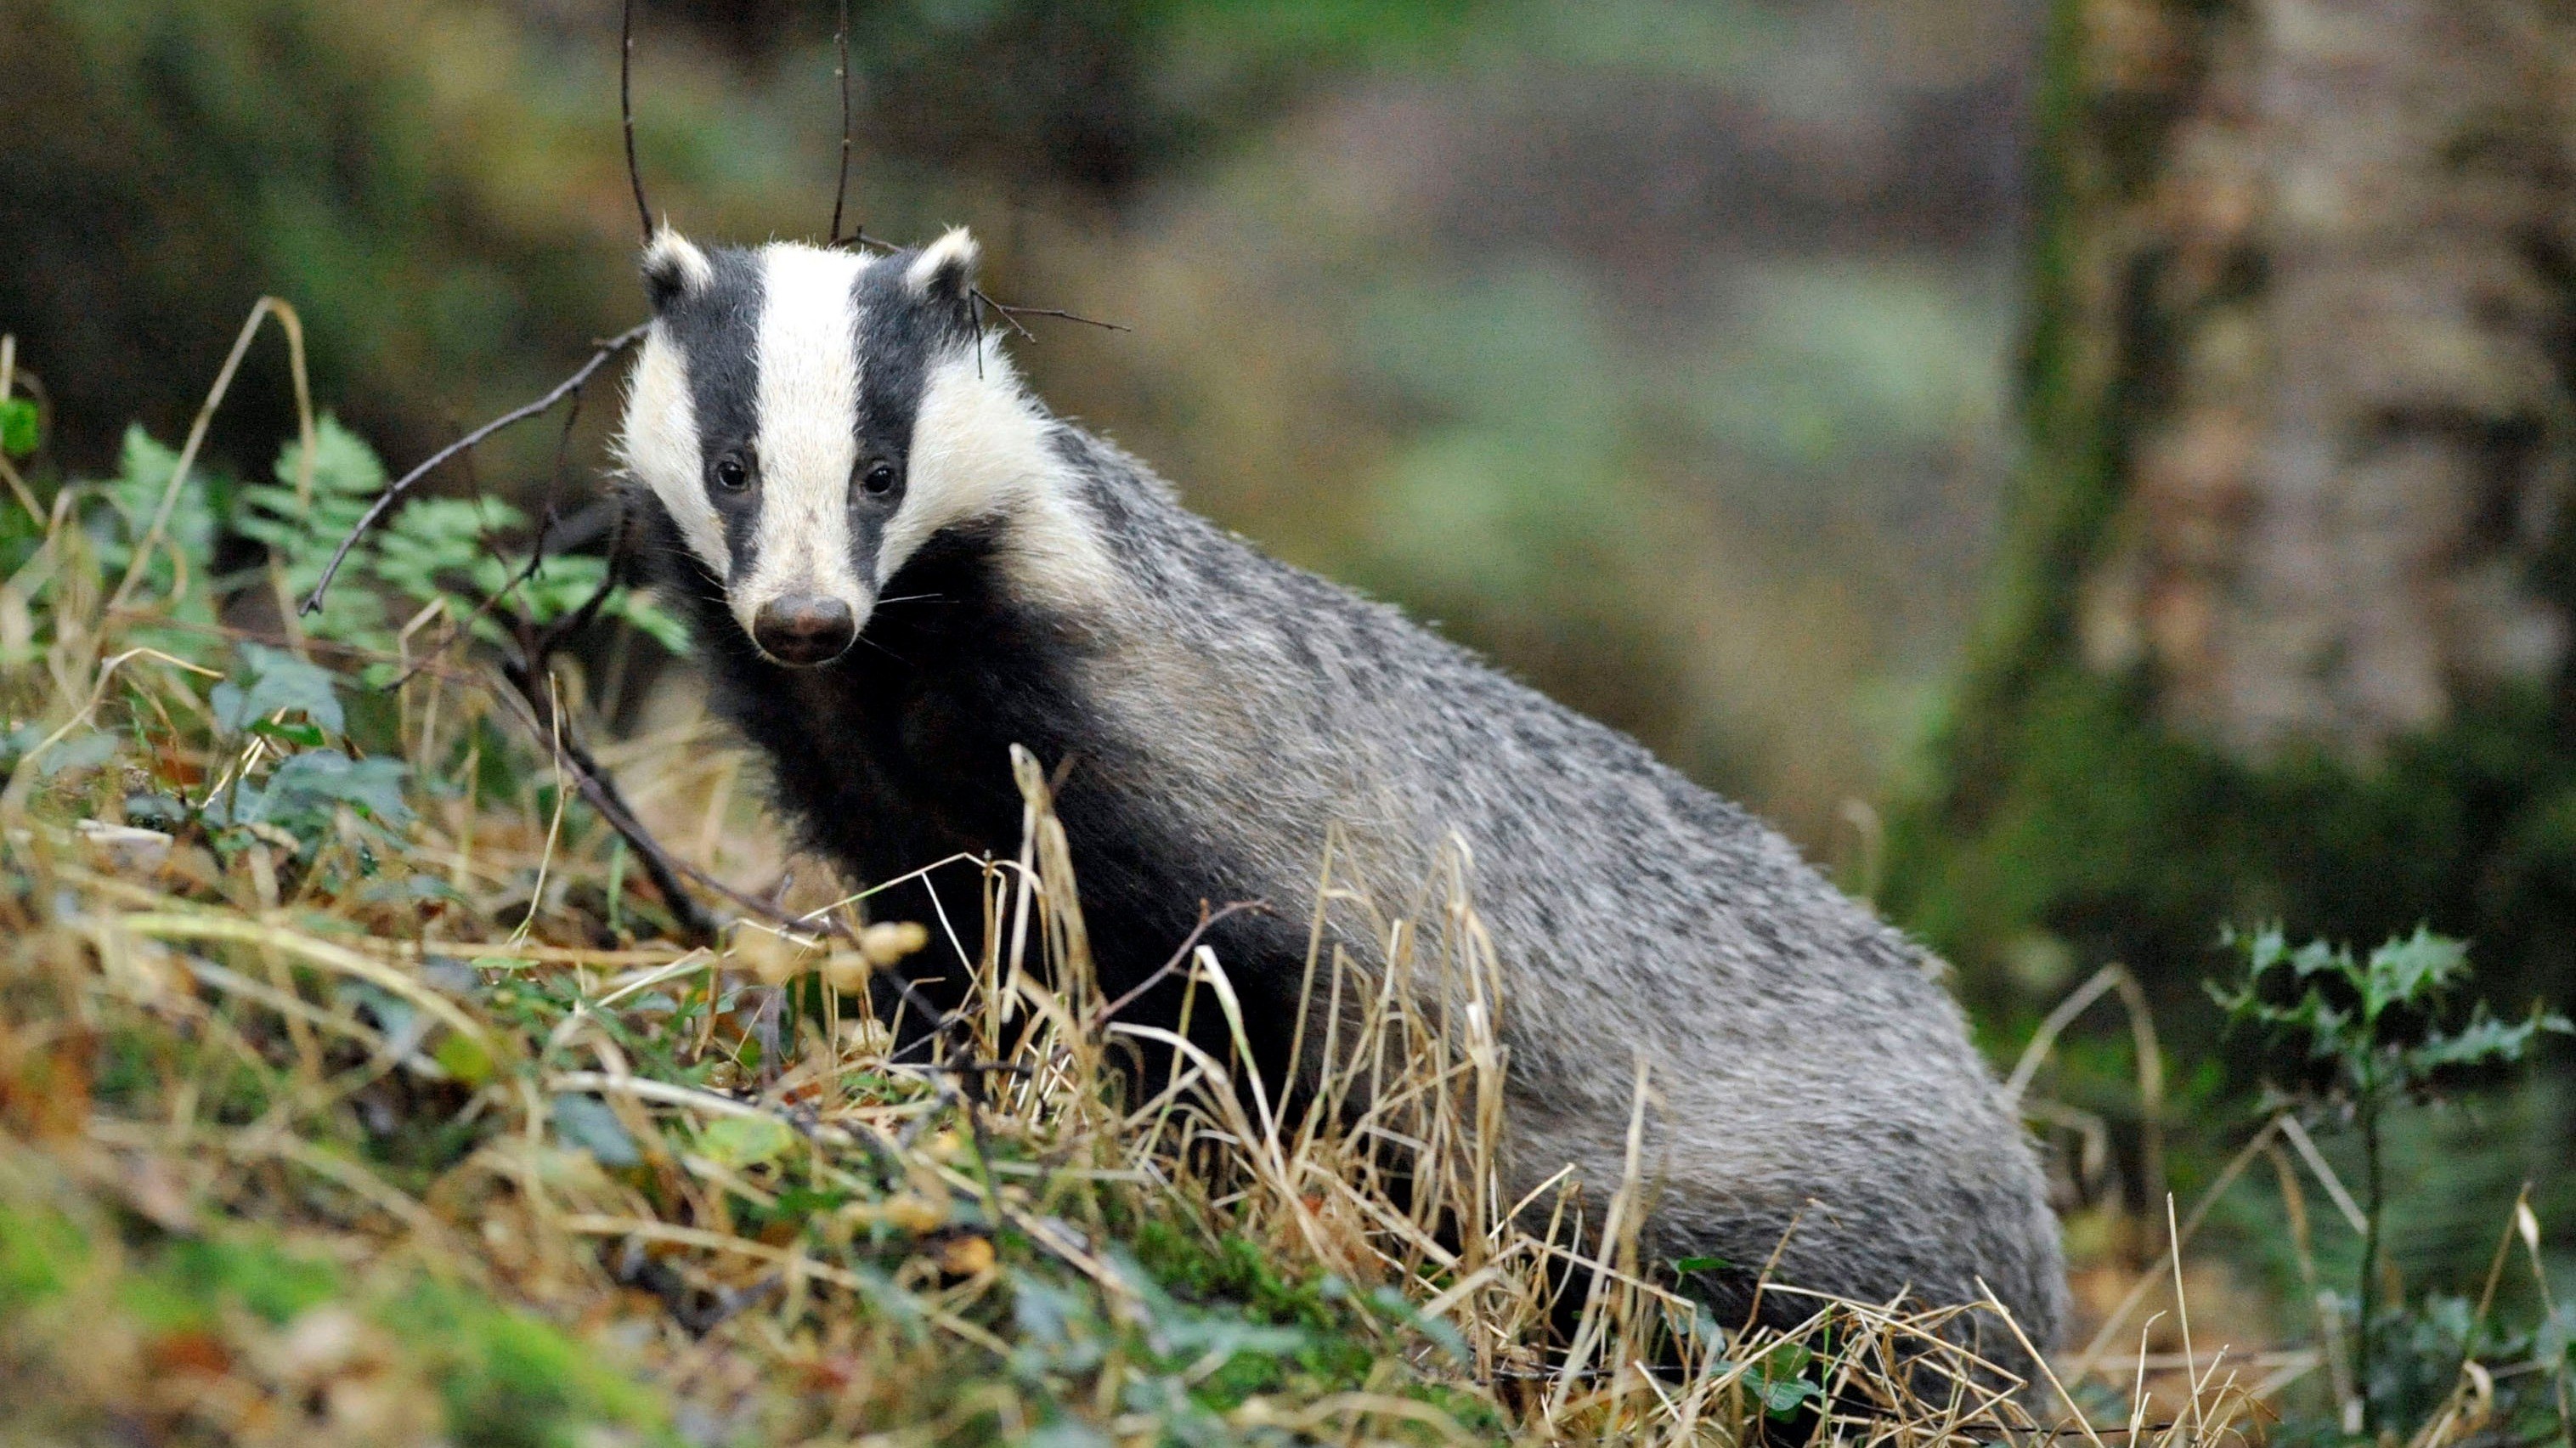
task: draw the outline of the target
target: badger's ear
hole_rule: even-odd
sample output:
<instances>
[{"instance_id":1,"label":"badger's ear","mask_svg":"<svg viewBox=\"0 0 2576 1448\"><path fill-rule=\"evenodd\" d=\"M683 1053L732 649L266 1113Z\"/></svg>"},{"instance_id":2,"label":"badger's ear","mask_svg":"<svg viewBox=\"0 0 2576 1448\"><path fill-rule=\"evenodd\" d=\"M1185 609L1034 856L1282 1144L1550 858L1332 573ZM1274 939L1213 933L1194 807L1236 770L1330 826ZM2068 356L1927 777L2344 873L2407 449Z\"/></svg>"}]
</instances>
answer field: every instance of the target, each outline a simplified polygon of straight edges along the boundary
<instances>
[{"instance_id":1,"label":"badger's ear","mask_svg":"<svg viewBox=\"0 0 2576 1448\"><path fill-rule=\"evenodd\" d=\"M704 252L665 223L646 246L641 259L641 270L651 305L657 314L667 309L676 300L704 289L713 281L713 266Z\"/></svg>"},{"instance_id":2,"label":"badger's ear","mask_svg":"<svg viewBox=\"0 0 2576 1448\"><path fill-rule=\"evenodd\" d=\"M975 285L975 270L980 258L980 246L965 228L953 228L919 251L905 271L905 282L913 291L929 299L956 302L964 301Z\"/></svg>"}]
</instances>

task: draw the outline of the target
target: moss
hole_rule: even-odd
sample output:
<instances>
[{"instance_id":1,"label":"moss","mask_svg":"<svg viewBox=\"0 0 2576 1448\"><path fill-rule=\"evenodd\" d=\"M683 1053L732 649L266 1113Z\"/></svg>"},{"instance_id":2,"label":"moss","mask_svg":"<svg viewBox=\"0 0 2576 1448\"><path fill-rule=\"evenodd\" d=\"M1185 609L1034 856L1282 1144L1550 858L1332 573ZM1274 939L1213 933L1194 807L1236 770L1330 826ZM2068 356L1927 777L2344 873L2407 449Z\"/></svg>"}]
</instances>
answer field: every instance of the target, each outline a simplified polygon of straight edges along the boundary
<instances>
[{"instance_id":1,"label":"moss","mask_svg":"<svg viewBox=\"0 0 2576 1448\"><path fill-rule=\"evenodd\" d=\"M59 1295L66 1286L66 1271L88 1260L90 1245L74 1222L49 1209L0 1206L0 1320Z\"/></svg>"},{"instance_id":2,"label":"moss","mask_svg":"<svg viewBox=\"0 0 2576 1448\"><path fill-rule=\"evenodd\" d=\"M1312 1335L1310 1344L1298 1354L1299 1366L1336 1388L1354 1386L1367 1377L1378 1358L1344 1292L1335 1291L1324 1276L1296 1282L1283 1276L1258 1244L1234 1234L1209 1243L1169 1223L1149 1220L1138 1222L1129 1244L1137 1262L1176 1296L1193 1303L1233 1303L1253 1322L1304 1329ZM1227 1366L1234 1380L1219 1386L1237 1397L1267 1386L1270 1365L1246 1357Z\"/></svg>"},{"instance_id":3,"label":"moss","mask_svg":"<svg viewBox=\"0 0 2576 1448\"><path fill-rule=\"evenodd\" d=\"M587 1440L582 1430L601 1425L651 1429L661 1425L660 1408L641 1385L602 1366L595 1352L549 1324L450 1287L424 1286L407 1295L395 1317L438 1358L437 1376L453 1439L465 1448L564 1448Z\"/></svg>"},{"instance_id":4,"label":"moss","mask_svg":"<svg viewBox=\"0 0 2576 1448\"><path fill-rule=\"evenodd\" d=\"M62 1297L96 1254L76 1222L40 1205L0 1204L0 1330L34 1330L35 1361L64 1361L134 1336L158 1344L198 1338L216 1363L241 1358L244 1336L281 1332L315 1309L339 1303L374 1321L398 1347L392 1378L423 1385L444 1409L447 1440L466 1448L566 1448L595 1440L597 1428L620 1428L654 1441L666 1436L667 1416L656 1393L607 1366L598 1350L539 1318L465 1288L428 1282L392 1291L261 1235L146 1239L117 1261L101 1298L83 1299L83 1311L30 1320L28 1310Z\"/></svg>"},{"instance_id":5,"label":"moss","mask_svg":"<svg viewBox=\"0 0 2576 1448\"><path fill-rule=\"evenodd\" d=\"M2368 941L2424 925L2476 941L2488 992L2509 1001L2540 993L2564 1000L2576 982L2576 765L2552 691L2537 686L2498 693L2447 727L2400 742L2376 768L2356 768L2308 751L2261 766L2242 765L2155 722L2143 679L2107 679L2063 660L2044 669L2015 709L1990 717L1985 752L1999 764L1972 820L1963 810L1909 812L1893 844L1886 899L1900 919L1968 968L1972 991L1989 1008L2023 1006L1999 967L2020 942L2038 933L2065 943L2079 962L2126 961L2148 981L2169 1031L2213 1024L2195 993L2221 926L2282 922L2294 933Z\"/></svg>"}]
</instances>

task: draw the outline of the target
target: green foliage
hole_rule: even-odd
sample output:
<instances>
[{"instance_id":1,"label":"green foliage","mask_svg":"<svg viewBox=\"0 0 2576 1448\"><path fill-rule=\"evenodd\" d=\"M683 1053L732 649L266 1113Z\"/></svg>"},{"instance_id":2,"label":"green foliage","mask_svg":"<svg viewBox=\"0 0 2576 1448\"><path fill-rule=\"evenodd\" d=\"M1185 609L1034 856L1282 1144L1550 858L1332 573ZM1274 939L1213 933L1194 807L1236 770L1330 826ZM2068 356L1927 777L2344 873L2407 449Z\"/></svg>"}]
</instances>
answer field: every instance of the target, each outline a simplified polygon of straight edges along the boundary
<instances>
[{"instance_id":1,"label":"green foliage","mask_svg":"<svg viewBox=\"0 0 2576 1448\"><path fill-rule=\"evenodd\" d=\"M166 600L163 612L170 621L192 628L211 627L215 621L215 594L208 576L231 489L223 479L196 468L170 493L179 455L135 425L126 430L120 450L118 474L102 482L75 486L76 516L89 541L103 591L114 589L131 566L167 499L161 537L137 579L146 596ZM188 642L174 631L154 631L146 641L189 658L206 651L205 641Z\"/></svg>"},{"instance_id":2,"label":"green foliage","mask_svg":"<svg viewBox=\"0 0 2576 1448\"><path fill-rule=\"evenodd\" d=\"M217 684L208 697L218 736L231 737L250 731L265 731L280 738L278 718L290 712L300 712L319 730L336 734L345 730L345 717L337 694L337 675L283 650L245 641L238 649L246 677Z\"/></svg>"},{"instance_id":3,"label":"green foliage","mask_svg":"<svg viewBox=\"0 0 2576 1448\"><path fill-rule=\"evenodd\" d=\"M327 413L317 424L309 487L303 485L303 446L291 441L280 454L272 481L242 487L233 527L244 537L262 544L278 573L283 596L300 599L313 587L337 543L348 533L389 480L374 452ZM387 653L395 646L386 626L386 599L363 587L338 589L326 598L324 610L303 624L315 636Z\"/></svg>"},{"instance_id":4,"label":"green foliage","mask_svg":"<svg viewBox=\"0 0 2576 1448\"><path fill-rule=\"evenodd\" d=\"M271 1326L284 1326L303 1313L344 1294L348 1287L340 1272L327 1263L296 1256L263 1237L251 1236L238 1239L183 1238L169 1242L152 1260L147 1270L129 1279L124 1295L127 1306L156 1331L201 1330L215 1326L226 1309L237 1306Z\"/></svg>"},{"instance_id":5,"label":"green foliage","mask_svg":"<svg viewBox=\"0 0 2576 1448\"><path fill-rule=\"evenodd\" d=\"M2537 1444L2558 1440L2563 1429L2556 1393L2565 1375L2576 1366L2569 1347L2576 1334L2576 1304L2548 1304L2526 1324L2502 1323L2498 1313L2458 1294L2430 1293L2415 1302L2393 1304L2376 1320L2373 1337L2381 1346L2366 1384L2368 1400L2376 1405L2382 1422L2421 1422L2433 1415L2459 1382L2463 1363L2514 1365L2522 1370L2490 1373L2496 1397L2485 1428L2495 1442Z\"/></svg>"},{"instance_id":6,"label":"green foliage","mask_svg":"<svg viewBox=\"0 0 2576 1448\"><path fill-rule=\"evenodd\" d=\"M2410 937L2391 940L2358 960L2349 948L2316 940L2293 949L2277 928L2232 941L2243 953L2247 973L2233 988L2210 984L2209 992L2232 1024L2260 1029L2273 1047L2270 1064L2296 1063L2276 1087L2302 1106L2333 1105L2351 1117L2376 1116L2403 1098L2427 1096L2486 1069L2527 1060L2543 1032L2565 1034L2576 1030L2565 1017L2536 1008L2526 1020L2510 1024L2491 1017L2484 1002L2475 1003L2466 1021L2449 1027L2442 1023L2470 973L2465 945L2420 928Z\"/></svg>"},{"instance_id":7,"label":"green foliage","mask_svg":"<svg viewBox=\"0 0 2576 1448\"><path fill-rule=\"evenodd\" d=\"M377 1388L418 1384L443 1411L446 1441L473 1448L569 1448L598 1441L603 1430L625 1429L657 1442L666 1436L667 1411L654 1391L603 1362L599 1352L544 1321L453 1283L418 1281L391 1292L357 1280L349 1270L290 1249L257 1230L194 1237L152 1238L105 1261L78 1225L51 1208L0 1204L0 1342L24 1351L26 1312L73 1290L76 1277L105 1274L68 1326L107 1342L130 1332L149 1344L203 1343L199 1355L282 1357L279 1347L320 1313L355 1311L382 1336L394 1356L367 1369ZM14 1364L0 1351L0 1385Z\"/></svg>"},{"instance_id":8,"label":"green foliage","mask_svg":"<svg viewBox=\"0 0 2576 1448\"><path fill-rule=\"evenodd\" d=\"M1815 1380L1819 1363L1814 1350L1802 1342L1784 1342L1757 1359L1747 1380L1768 1416L1776 1420L1789 1420L1801 1409L1824 1398L1823 1386Z\"/></svg>"},{"instance_id":9,"label":"green foliage","mask_svg":"<svg viewBox=\"0 0 2576 1448\"><path fill-rule=\"evenodd\" d=\"M2380 1421L2407 1421L2421 1412L2423 1344L2444 1342L2438 1324L2421 1320L2401 1300L2383 1305L2382 1261L2388 1209L2382 1142L2387 1115L2394 1107L2484 1079L2499 1068L2527 1060L2544 1034L2576 1034L2568 1019L2535 1006L2528 1019L2512 1024L2492 1018L2482 1000L2460 1014L2457 997L2471 975L2466 946L2422 928L2357 958L2348 947L2315 940L2293 949L2278 928L2229 939L2244 959L2244 974L2233 986L2206 986L2232 1026L2254 1030L2264 1038L2266 1085L2278 1100L2311 1116L2349 1122L2359 1137L2363 1160L2364 1241L2349 1311L2356 1326L2356 1376L2363 1385L2360 1422L2345 1426L2369 1434Z\"/></svg>"},{"instance_id":10,"label":"green foliage","mask_svg":"<svg viewBox=\"0 0 2576 1448\"><path fill-rule=\"evenodd\" d=\"M16 459L31 456L37 449L41 440L39 410L33 401L23 398L0 398L0 453Z\"/></svg>"},{"instance_id":11,"label":"green foliage","mask_svg":"<svg viewBox=\"0 0 2576 1448\"><path fill-rule=\"evenodd\" d=\"M65 1286L65 1273L87 1260L90 1248L76 1226L58 1212L47 1209L0 1205L0 1318L58 1295Z\"/></svg>"},{"instance_id":12,"label":"green foliage","mask_svg":"<svg viewBox=\"0 0 2576 1448\"><path fill-rule=\"evenodd\" d=\"M400 1318L433 1362L453 1439L464 1448L572 1448L595 1441L604 1427L658 1429L665 1413L646 1387L603 1366L594 1347L578 1342L554 1326L452 1286L423 1283L401 1300Z\"/></svg>"},{"instance_id":13,"label":"green foliage","mask_svg":"<svg viewBox=\"0 0 2576 1448\"><path fill-rule=\"evenodd\" d=\"M550 556L531 568L509 558L502 540L531 538L525 513L497 500L417 497L405 503L354 551L320 613L303 624L311 635L392 657L403 648L387 603L395 600L405 621L427 608L486 643L504 648L514 643L496 615L495 602L506 602L511 615L540 628L573 613L603 589L607 564L601 557ZM236 531L266 546L288 596L301 601L319 581L335 550L388 484L386 471L370 447L328 415L318 424L309 489L303 486L302 444L289 443L274 468L275 481L242 488ZM598 612L625 621L676 653L686 649L685 629L638 593L612 590ZM379 661L369 672L379 684L393 677L395 665Z\"/></svg>"}]
</instances>

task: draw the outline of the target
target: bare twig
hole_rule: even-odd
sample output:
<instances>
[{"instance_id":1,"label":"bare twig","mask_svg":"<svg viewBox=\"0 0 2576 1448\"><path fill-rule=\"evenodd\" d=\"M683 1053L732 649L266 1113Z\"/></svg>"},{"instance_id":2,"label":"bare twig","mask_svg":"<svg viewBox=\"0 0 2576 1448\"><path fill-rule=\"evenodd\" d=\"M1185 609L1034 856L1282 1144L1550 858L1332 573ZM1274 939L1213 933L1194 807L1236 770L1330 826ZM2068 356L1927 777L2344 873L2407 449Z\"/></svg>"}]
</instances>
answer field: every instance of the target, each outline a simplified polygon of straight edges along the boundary
<instances>
[{"instance_id":1,"label":"bare twig","mask_svg":"<svg viewBox=\"0 0 2576 1448\"><path fill-rule=\"evenodd\" d=\"M310 616L321 608L325 593L356 543L416 484L440 466L509 427L549 411L569 397L576 397L603 365L641 340L650 328L648 322L597 344L596 350L573 374L540 398L482 425L439 451L388 486L342 540L298 612Z\"/></svg>"},{"instance_id":2,"label":"bare twig","mask_svg":"<svg viewBox=\"0 0 2576 1448\"><path fill-rule=\"evenodd\" d=\"M836 240L841 236L853 140L852 85L850 58L850 24L848 0L840 0L836 36L841 113L841 138L838 175L831 224L826 236Z\"/></svg>"},{"instance_id":3,"label":"bare twig","mask_svg":"<svg viewBox=\"0 0 2576 1448\"><path fill-rule=\"evenodd\" d=\"M111 613L125 604L146 573L151 557L164 539L169 521L216 414L229 390L263 319L274 317L288 342L290 369L298 402L300 436L298 497L309 497L315 448L315 433L300 316L292 306L275 297L263 297L254 305L192 425L145 533L137 544L125 572L103 610Z\"/></svg>"},{"instance_id":4,"label":"bare twig","mask_svg":"<svg viewBox=\"0 0 2576 1448\"><path fill-rule=\"evenodd\" d=\"M1116 999L1099 1008L1096 1019L1102 1023L1112 1019L1162 981L1180 972L1192 952L1211 928L1228 917L1247 912L1267 913L1270 909L1266 901L1234 901L1211 911L1203 904L1199 921L1169 958L1166 963Z\"/></svg>"},{"instance_id":5,"label":"bare twig","mask_svg":"<svg viewBox=\"0 0 2576 1448\"><path fill-rule=\"evenodd\" d=\"M1002 316L1006 323L1023 336L1034 340L1034 336L1017 319L1022 316L1041 317L1064 320L1112 331L1133 332L1133 328L1126 325L1087 317L1063 309L1019 306L1001 303L979 288L970 289L970 295L980 305L989 307Z\"/></svg>"},{"instance_id":6,"label":"bare twig","mask_svg":"<svg viewBox=\"0 0 2576 1448\"><path fill-rule=\"evenodd\" d=\"M583 603L535 636L533 657L541 659L548 656L566 640L589 626L615 591L624 567L630 537L631 505L622 493L600 584Z\"/></svg>"},{"instance_id":7,"label":"bare twig","mask_svg":"<svg viewBox=\"0 0 2576 1448\"><path fill-rule=\"evenodd\" d=\"M551 750L583 799L625 840L643 862L647 875L666 901L676 927L691 945L714 943L721 927L690 892L691 885L721 900L745 916L777 929L852 937L853 932L838 919L795 916L771 902L741 891L670 852L640 823L607 773L568 730L559 730L550 710L551 691L538 687L545 659L503 663L500 671L507 688L496 692L524 730L542 747ZM995 1073L1026 1074L1023 1066L979 1060L962 1014L936 1008L899 971L884 972L889 983L934 1031L948 1038L956 1059L930 1068L961 1076L970 1113L981 1104L980 1078Z\"/></svg>"},{"instance_id":8,"label":"bare twig","mask_svg":"<svg viewBox=\"0 0 2576 1448\"><path fill-rule=\"evenodd\" d=\"M634 0L624 0L621 30L620 99L626 161L642 234L646 244L650 243L654 230L652 215L641 174L636 145L632 99L632 69L634 38Z\"/></svg>"},{"instance_id":9,"label":"bare twig","mask_svg":"<svg viewBox=\"0 0 2576 1448\"><path fill-rule=\"evenodd\" d=\"M714 941L719 928L682 881L721 897L748 914L775 920L778 912L670 854L636 819L611 779L576 739L551 727L544 692L535 687L535 677L526 664L505 663L500 671L509 688L501 692L504 703L540 746L556 751L581 796L634 848L654 886L663 896L678 930L692 945Z\"/></svg>"}]
</instances>

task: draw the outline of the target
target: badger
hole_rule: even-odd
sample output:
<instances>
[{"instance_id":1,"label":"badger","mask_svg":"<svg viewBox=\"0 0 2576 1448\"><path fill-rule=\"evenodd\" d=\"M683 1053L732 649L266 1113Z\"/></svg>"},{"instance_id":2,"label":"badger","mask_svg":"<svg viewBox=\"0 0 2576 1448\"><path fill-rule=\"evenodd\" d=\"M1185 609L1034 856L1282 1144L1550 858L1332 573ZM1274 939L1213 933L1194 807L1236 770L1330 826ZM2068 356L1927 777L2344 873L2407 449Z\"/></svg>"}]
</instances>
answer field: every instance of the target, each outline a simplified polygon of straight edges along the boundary
<instances>
[{"instance_id":1,"label":"badger","mask_svg":"<svg viewBox=\"0 0 2576 1448\"><path fill-rule=\"evenodd\" d=\"M690 618L721 713L768 759L779 805L809 847L862 881L889 880L951 856L1009 857L1024 827L1009 751L1020 745L1053 771L1101 989L1115 996L1150 981L1214 901L1266 900L1273 909L1225 915L1206 935L1238 994L1257 1070L1287 1091L1319 1065L1297 1042L1319 881L1329 841L1357 874L1400 892L1462 843L1502 984L1507 1201L1560 1173L1604 1191L1621 1181L1640 1058L1653 1099L1645 1153L1658 1175L1639 1243L1650 1261L1719 1258L1731 1266L1693 1285L1721 1307L1758 1302L1755 1276L1869 1302L1971 1303L1990 1286L2034 1343L2050 1343L2066 1311L2058 1234L2035 1153L1923 950L1833 888L1780 834L1656 760L1642 745L1543 696L1398 613L1273 559L1190 511L1146 465L1041 405L978 310L976 242L957 229L918 249L701 248L664 225L641 258L653 319L630 377L617 451L659 578ZM952 924L982 920L974 867L927 879ZM1181 986L1166 979L1129 1012L1172 1022ZM1365 961L1369 931L1353 927L1336 939Z\"/></svg>"}]
</instances>

